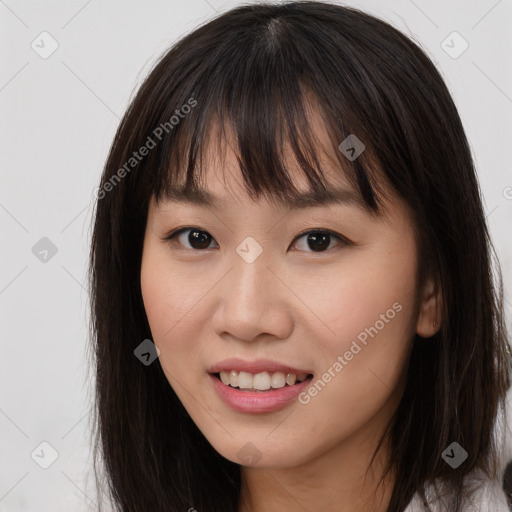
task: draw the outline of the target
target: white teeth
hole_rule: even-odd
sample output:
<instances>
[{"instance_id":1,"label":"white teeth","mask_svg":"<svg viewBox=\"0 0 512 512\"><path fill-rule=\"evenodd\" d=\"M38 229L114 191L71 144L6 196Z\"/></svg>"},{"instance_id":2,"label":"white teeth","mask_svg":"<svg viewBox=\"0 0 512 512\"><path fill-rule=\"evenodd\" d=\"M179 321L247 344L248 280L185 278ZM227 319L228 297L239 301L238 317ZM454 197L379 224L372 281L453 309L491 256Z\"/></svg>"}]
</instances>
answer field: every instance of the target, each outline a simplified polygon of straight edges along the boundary
<instances>
[{"instance_id":1,"label":"white teeth","mask_svg":"<svg viewBox=\"0 0 512 512\"><path fill-rule=\"evenodd\" d=\"M267 390L271 388L270 376L268 372L264 372L254 375L252 380L253 381L252 386L254 389L264 391L262 390Z\"/></svg>"},{"instance_id":2,"label":"white teeth","mask_svg":"<svg viewBox=\"0 0 512 512\"><path fill-rule=\"evenodd\" d=\"M253 387L253 378L251 374L246 372L241 371L238 375L238 387L241 389L249 389Z\"/></svg>"},{"instance_id":3,"label":"white teeth","mask_svg":"<svg viewBox=\"0 0 512 512\"><path fill-rule=\"evenodd\" d=\"M296 378L296 376L297 375L288 373L286 376L286 384L290 385L290 386L295 384Z\"/></svg>"},{"instance_id":4,"label":"white teeth","mask_svg":"<svg viewBox=\"0 0 512 512\"><path fill-rule=\"evenodd\" d=\"M286 385L292 386L297 382L302 382L307 378L308 374L304 373L300 374L277 372L271 374L265 371L255 374L243 371L239 372L232 370L230 372L224 371L220 371L220 378L223 383L232 387L238 387L241 389L247 389L263 391L268 390L271 388L275 389L282 388Z\"/></svg>"},{"instance_id":5,"label":"white teeth","mask_svg":"<svg viewBox=\"0 0 512 512\"><path fill-rule=\"evenodd\" d=\"M281 388L285 386L285 374L281 372L277 372L273 374L272 373L271 382L271 387L274 388Z\"/></svg>"}]
</instances>

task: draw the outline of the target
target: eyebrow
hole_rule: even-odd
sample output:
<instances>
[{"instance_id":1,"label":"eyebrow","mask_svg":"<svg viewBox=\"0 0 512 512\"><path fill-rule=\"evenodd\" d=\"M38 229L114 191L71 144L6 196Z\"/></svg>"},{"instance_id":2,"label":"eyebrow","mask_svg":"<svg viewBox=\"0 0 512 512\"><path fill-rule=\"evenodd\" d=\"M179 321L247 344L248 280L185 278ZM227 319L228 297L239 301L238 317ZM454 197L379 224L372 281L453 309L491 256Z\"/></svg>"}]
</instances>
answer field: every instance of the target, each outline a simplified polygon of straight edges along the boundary
<instances>
[{"instance_id":1,"label":"eyebrow","mask_svg":"<svg viewBox=\"0 0 512 512\"><path fill-rule=\"evenodd\" d=\"M334 205L341 204L355 207L367 213L368 207L361 197L353 191L346 189L333 188L325 191L310 191L299 194L297 197L290 199L282 199L280 202L292 210L303 209L321 206ZM188 204L196 206L208 207L214 209L221 209L224 200L203 189L181 190L171 189L165 196L166 201Z\"/></svg>"}]
</instances>

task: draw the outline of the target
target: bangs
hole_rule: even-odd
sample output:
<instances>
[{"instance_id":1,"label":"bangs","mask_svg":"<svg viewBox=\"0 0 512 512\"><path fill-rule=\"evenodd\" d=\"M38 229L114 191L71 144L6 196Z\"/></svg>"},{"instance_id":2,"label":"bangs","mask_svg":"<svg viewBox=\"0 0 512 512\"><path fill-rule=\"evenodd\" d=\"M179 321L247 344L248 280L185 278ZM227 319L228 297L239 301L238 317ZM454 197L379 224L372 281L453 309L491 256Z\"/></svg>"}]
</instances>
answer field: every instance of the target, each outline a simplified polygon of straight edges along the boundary
<instances>
[{"instance_id":1,"label":"bangs","mask_svg":"<svg viewBox=\"0 0 512 512\"><path fill-rule=\"evenodd\" d=\"M155 181L154 192L156 203L182 195L200 195L205 189L205 173L215 158L223 170L227 146L234 152L247 194L253 201L263 197L270 202L282 207L290 205L303 194L293 183L293 167L302 172L309 184L311 196L318 200L327 199L335 188L332 184L320 162L322 155L329 163L329 167L342 174L357 192L360 201L371 215L378 215L381 192L375 176L377 172L372 166L374 159L369 158L368 145L357 158L351 161L339 147L341 142L356 131L338 126L336 130L323 128L328 134L328 145L323 144L313 128L311 116L304 115L311 103L305 101L303 94L295 103L291 98L289 104L282 105L267 101L256 93L253 99L244 95L243 102L225 105L224 109L205 109L200 111L197 119L183 122L170 147L170 159L167 166L162 166ZM265 104L268 111L261 110ZM322 121L326 126L330 120Z\"/></svg>"}]
</instances>

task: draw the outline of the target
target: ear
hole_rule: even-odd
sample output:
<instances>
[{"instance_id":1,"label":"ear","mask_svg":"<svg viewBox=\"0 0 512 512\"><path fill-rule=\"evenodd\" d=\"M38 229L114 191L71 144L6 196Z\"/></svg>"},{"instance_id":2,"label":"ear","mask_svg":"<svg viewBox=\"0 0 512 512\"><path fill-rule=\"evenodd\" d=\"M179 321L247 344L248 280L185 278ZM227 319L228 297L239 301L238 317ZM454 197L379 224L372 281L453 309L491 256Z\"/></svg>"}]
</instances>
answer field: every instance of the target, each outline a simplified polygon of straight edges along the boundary
<instances>
[{"instance_id":1,"label":"ear","mask_svg":"<svg viewBox=\"0 0 512 512\"><path fill-rule=\"evenodd\" d=\"M428 338L434 335L438 331L442 320L441 315L441 294L439 288L436 292L434 282L430 277L426 282L420 294L420 303L416 331L418 335L424 338Z\"/></svg>"}]
</instances>

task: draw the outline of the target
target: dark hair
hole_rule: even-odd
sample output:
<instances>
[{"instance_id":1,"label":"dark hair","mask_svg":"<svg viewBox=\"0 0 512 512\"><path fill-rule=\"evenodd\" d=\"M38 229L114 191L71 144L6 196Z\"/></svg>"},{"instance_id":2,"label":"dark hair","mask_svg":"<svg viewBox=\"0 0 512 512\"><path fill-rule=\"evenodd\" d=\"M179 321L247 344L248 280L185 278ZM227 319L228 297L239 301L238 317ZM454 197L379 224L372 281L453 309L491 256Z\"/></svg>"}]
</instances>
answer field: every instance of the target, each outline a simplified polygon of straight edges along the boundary
<instances>
[{"instance_id":1,"label":"dark hair","mask_svg":"<svg viewBox=\"0 0 512 512\"><path fill-rule=\"evenodd\" d=\"M450 510L461 511L465 475L478 468L490 476L496 474L494 424L509 385L508 335L504 321L501 271L488 232L470 147L454 103L438 71L422 49L389 24L356 9L328 3L307 1L243 5L213 19L174 44L159 60L131 102L115 135L98 190L89 269L91 293L91 347L96 364L95 467L102 455L109 491L119 511L184 511L190 507L211 512L237 512L240 492L240 467L217 453L192 421L166 379L158 360L146 367L133 354L137 346L151 335L141 295L140 268L149 199L166 197L172 190L197 189L205 146L213 121L235 133L237 158L249 196L284 201L296 194L283 160L282 141L288 141L312 189L320 193L327 188L306 110L311 103L323 119L341 168L356 187L371 213L382 215L383 178L411 210L419 251L418 287L431 275L441 293L442 321L439 331L429 340L414 339L405 390L388 433L392 448L388 469L397 473L388 512L403 511L417 491L424 498L423 486L440 478L456 498ZM455 471L443 461L440 453L455 440L468 451L468 459ZM349 160L337 147L349 134L355 134L367 148L357 159Z\"/></svg>"}]
</instances>

